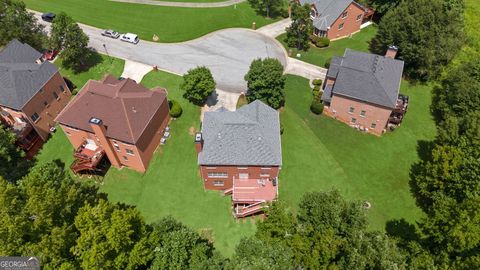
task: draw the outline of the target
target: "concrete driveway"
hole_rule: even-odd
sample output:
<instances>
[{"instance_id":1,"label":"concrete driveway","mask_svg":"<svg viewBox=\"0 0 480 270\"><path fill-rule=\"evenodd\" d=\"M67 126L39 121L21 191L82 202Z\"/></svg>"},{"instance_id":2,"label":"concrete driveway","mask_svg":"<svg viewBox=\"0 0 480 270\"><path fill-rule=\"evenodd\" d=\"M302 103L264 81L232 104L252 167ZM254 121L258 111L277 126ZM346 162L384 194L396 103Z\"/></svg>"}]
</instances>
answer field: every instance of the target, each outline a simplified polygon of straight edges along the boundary
<instances>
[{"instance_id":1,"label":"concrete driveway","mask_svg":"<svg viewBox=\"0 0 480 270\"><path fill-rule=\"evenodd\" d=\"M248 29L227 29L214 32L200 38L186 42L178 43L155 43L142 40L136 45L101 36L101 29L85 25L79 24L83 30L90 38L89 46L100 52L116 57L157 67L162 70L181 75L191 69L202 65L208 67L211 71L219 89L234 93L246 92L246 83L243 76L248 72L251 63L254 59L270 57L277 58L285 67L287 63L285 52L282 46L270 37ZM40 13L35 13L41 23ZM50 24L46 23L48 29Z\"/></svg>"}]
</instances>

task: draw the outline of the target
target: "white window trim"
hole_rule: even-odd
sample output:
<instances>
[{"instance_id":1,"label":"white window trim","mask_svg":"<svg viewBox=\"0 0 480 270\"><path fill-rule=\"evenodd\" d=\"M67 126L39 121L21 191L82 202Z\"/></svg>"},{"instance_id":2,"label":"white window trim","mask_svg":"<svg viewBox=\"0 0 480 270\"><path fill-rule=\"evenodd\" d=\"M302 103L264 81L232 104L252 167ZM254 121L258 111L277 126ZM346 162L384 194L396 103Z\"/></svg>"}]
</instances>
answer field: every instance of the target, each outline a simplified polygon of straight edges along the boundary
<instances>
[{"instance_id":1,"label":"white window trim","mask_svg":"<svg viewBox=\"0 0 480 270\"><path fill-rule=\"evenodd\" d=\"M238 170L246 170L249 168L247 167L237 167Z\"/></svg>"},{"instance_id":2,"label":"white window trim","mask_svg":"<svg viewBox=\"0 0 480 270\"><path fill-rule=\"evenodd\" d=\"M225 184L226 183L222 180L214 180L213 182L213 186L224 186Z\"/></svg>"},{"instance_id":3,"label":"white window trim","mask_svg":"<svg viewBox=\"0 0 480 270\"><path fill-rule=\"evenodd\" d=\"M207 173L208 178L228 178L228 173L224 172L211 172Z\"/></svg>"},{"instance_id":4,"label":"white window trim","mask_svg":"<svg viewBox=\"0 0 480 270\"><path fill-rule=\"evenodd\" d=\"M267 167L262 167L261 170L270 170L273 168Z\"/></svg>"},{"instance_id":5,"label":"white window trim","mask_svg":"<svg viewBox=\"0 0 480 270\"><path fill-rule=\"evenodd\" d=\"M125 151L127 155L134 156L135 156L133 150L129 149L126 149ZM133 152L131 153L127 152L129 151Z\"/></svg>"}]
</instances>

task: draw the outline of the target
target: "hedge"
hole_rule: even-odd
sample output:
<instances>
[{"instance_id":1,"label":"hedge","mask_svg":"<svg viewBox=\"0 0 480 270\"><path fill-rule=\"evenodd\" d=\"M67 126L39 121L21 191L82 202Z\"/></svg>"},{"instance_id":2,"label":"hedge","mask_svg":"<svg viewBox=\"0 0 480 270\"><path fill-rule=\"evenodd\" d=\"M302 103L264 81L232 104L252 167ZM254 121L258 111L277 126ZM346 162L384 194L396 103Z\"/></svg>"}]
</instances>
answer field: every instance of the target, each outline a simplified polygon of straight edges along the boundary
<instances>
[{"instance_id":1,"label":"hedge","mask_svg":"<svg viewBox=\"0 0 480 270\"><path fill-rule=\"evenodd\" d=\"M176 118L180 117L182 115L183 111L182 107L181 106L178 102L174 100L170 100L169 103L170 111L169 113L171 117Z\"/></svg>"},{"instance_id":2,"label":"hedge","mask_svg":"<svg viewBox=\"0 0 480 270\"><path fill-rule=\"evenodd\" d=\"M324 106L322 102L321 101L313 100L311 105L310 108L310 109L313 113L318 115L322 113L324 108Z\"/></svg>"}]
</instances>

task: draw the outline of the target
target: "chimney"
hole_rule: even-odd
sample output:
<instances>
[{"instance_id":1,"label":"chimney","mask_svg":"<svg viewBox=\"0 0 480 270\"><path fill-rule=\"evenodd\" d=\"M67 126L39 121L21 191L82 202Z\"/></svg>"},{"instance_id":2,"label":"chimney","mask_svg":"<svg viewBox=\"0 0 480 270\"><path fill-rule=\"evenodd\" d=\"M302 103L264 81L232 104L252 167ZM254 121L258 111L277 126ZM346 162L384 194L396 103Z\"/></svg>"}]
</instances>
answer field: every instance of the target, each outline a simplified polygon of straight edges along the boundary
<instances>
[{"instance_id":1,"label":"chimney","mask_svg":"<svg viewBox=\"0 0 480 270\"><path fill-rule=\"evenodd\" d=\"M198 132L197 134L196 132L195 139L195 149L197 154L198 154L202 151L203 147L203 140L202 133Z\"/></svg>"},{"instance_id":2,"label":"chimney","mask_svg":"<svg viewBox=\"0 0 480 270\"><path fill-rule=\"evenodd\" d=\"M398 51L398 47L394 45L390 45L387 50L386 55L385 53L385 57L389 57L390 58L395 59L396 56Z\"/></svg>"},{"instance_id":3,"label":"chimney","mask_svg":"<svg viewBox=\"0 0 480 270\"><path fill-rule=\"evenodd\" d=\"M121 165L117 156L109 141L106 136L106 129L104 125L102 120L97 118L91 118L89 122L91 127L92 127L94 133L97 137L99 139L100 143L104 149L109 160L114 167L120 168L122 166Z\"/></svg>"}]
</instances>

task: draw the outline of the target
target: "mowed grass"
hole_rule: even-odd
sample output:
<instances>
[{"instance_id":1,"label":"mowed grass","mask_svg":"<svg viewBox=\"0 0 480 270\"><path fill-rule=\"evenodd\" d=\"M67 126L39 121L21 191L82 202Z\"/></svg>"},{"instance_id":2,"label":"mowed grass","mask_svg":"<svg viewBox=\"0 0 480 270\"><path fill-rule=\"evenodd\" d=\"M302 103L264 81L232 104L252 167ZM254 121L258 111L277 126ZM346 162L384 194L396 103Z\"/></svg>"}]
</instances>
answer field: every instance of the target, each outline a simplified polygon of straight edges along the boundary
<instances>
[{"instance_id":1,"label":"mowed grass","mask_svg":"<svg viewBox=\"0 0 480 270\"><path fill-rule=\"evenodd\" d=\"M154 1L167 2L180 2L197 3L208 3L219 2L223 2L227 0L156 0Z\"/></svg>"},{"instance_id":2,"label":"mowed grass","mask_svg":"<svg viewBox=\"0 0 480 270\"><path fill-rule=\"evenodd\" d=\"M331 42L329 47L325 48L319 48L311 44L308 51L299 51L293 48L289 48L284 41L286 34L283 34L276 38L284 45L284 46L287 51L291 50L293 57L306 62L323 67L324 67L327 60L333 56L342 56L346 48L348 48L360 51L368 51L369 45L370 40L374 37L377 31L377 25L372 25L363 29L358 33L354 34L351 38L346 38ZM301 55L300 57L296 57L297 53Z\"/></svg>"},{"instance_id":3,"label":"mowed grass","mask_svg":"<svg viewBox=\"0 0 480 270\"><path fill-rule=\"evenodd\" d=\"M402 83L401 92L410 96L409 110L403 123L396 131L378 137L361 133L340 122L322 115L317 116L308 111L312 96L307 80L299 77L288 75L286 90L286 106L281 116L285 131L282 136L283 166L280 177L280 198L288 202L291 206L295 207L304 193L311 191L324 191L336 187L349 199L368 201L372 204L369 215L371 229L383 229L387 220L403 218L413 222L421 216L421 212L416 206L408 186L410 166L418 159L417 149L419 142L433 139L435 135L435 126L429 111L431 99L431 87L424 85L413 86L405 81Z\"/></svg>"},{"instance_id":4,"label":"mowed grass","mask_svg":"<svg viewBox=\"0 0 480 270\"><path fill-rule=\"evenodd\" d=\"M110 169L104 179L101 191L107 193L110 200L137 206L147 222L151 223L169 215L200 231L205 229L212 232L216 248L227 256L231 255L242 237L252 235L255 230L255 219L247 219L236 222L231 213L231 198L212 191L205 191L198 171L196 154L194 148L194 131L200 127L200 108L189 103L181 97L179 86L181 82L181 77L163 72L150 72L141 83L150 88L158 86L168 89L168 99L175 99L181 103L183 110L182 116L171 123L171 137L166 144L158 148L152 160L146 173L142 174L126 168L119 170L115 168ZM63 132L59 130L47 143L37 157L40 163L58 159L65 163L67 169L73 161L73 149Z\"/></svg>"},{"instance_id":5,"label":"mowed grass","mask_svg":"<svg viewBox=\"0 0 480 270\"><path fill-rule=\"evenodd\" d=\"M65 12L81 23L101 28L111 28L121 32L131 32L137 34L142 39L151 41L154 34L159 37L159 42L178 42L190 40L220 29L238 27L250 28L253 21L259 27L275 21L275 19L268 19L258 15L247 3L242 3L235 6L216 8L193 8L167 7L116 2L105 0L24 0L28 8L42 12Z\"/></svg>"},{"instance_id":6,"label":"mowed grass","mask_svg":"<svg viewBox=\"0 0 480 270\"><path fill-rule=\"evenodd\" d=\"M122 74L124 67L125 61L121 59L111 57L101 54L95 54L90 63L91 67L86 70L79 72L75 72L71 70L62 67L62 61L61 57L55 61L54 65L55 64L58 68L63 77L65 77L72 81L72 82L77 88L74 90L79 91L83 87L88 80L99 80L103 78L106 74L111 74L118 78Z\"/></svg>"}]
</instances>

